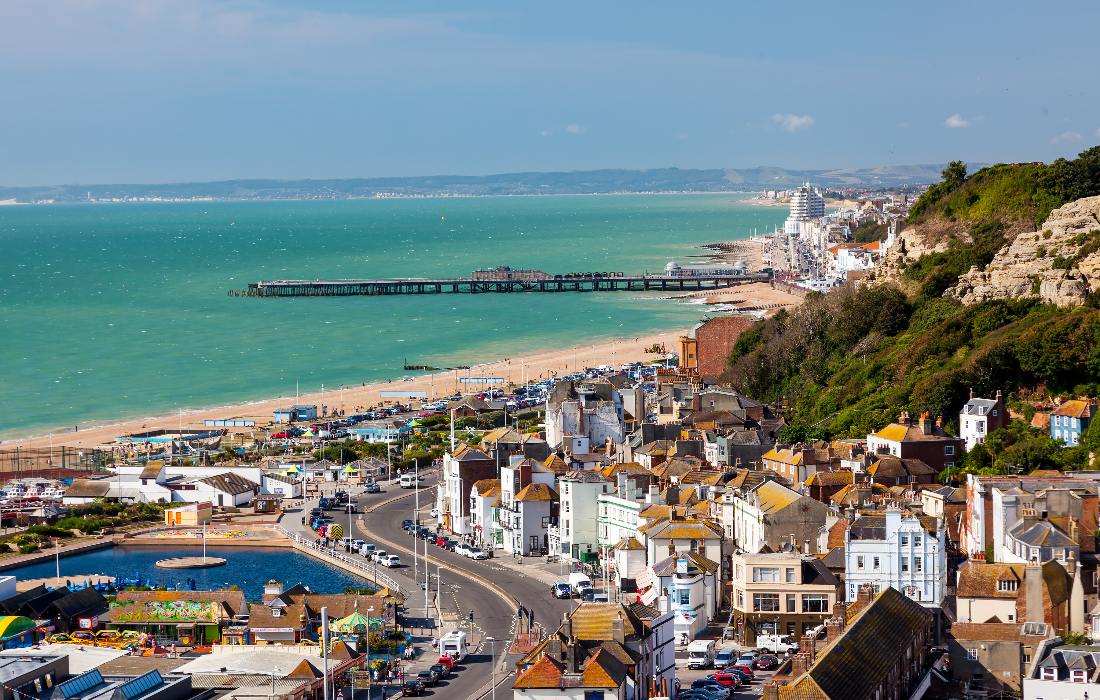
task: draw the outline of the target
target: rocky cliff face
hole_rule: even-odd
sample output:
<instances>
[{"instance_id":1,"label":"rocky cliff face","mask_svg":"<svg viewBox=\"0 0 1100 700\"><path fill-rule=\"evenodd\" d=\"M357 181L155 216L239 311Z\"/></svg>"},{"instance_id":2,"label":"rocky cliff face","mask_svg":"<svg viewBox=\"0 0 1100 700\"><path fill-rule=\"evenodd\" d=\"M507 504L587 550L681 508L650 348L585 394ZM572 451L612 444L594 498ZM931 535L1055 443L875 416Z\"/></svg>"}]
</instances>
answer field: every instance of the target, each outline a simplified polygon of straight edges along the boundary
<instances>
[{"instance_id":1,"label":"rocky cliff face","mask_svg":"<svg viewBox=\"0 0 1100 700\"><path fill-rule=\"evenodd\" d=\"M1054 210L1039 231L1018 234L1011 242L1003 247L984 270L972 269L960 277L957 285L947 291L945 295L957 298L967 305L989 300L1011 298L1037 298L1061 306L1074 306L1083 304L1090 293L1100 288L1100 196L1077 200Z\"/></svg>"}]
</instances>

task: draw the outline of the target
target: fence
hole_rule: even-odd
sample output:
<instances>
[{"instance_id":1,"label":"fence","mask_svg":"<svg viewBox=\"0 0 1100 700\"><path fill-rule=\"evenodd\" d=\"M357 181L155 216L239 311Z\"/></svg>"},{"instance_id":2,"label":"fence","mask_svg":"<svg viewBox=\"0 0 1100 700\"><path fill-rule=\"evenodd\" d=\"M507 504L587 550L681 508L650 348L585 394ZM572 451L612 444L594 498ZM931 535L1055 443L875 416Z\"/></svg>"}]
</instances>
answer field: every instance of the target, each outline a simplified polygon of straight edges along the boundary
<instances>
[{"instance_id":1,"label":"fence","mask_svg":"<svg viewBox=\"0 0 1100 700\"><path fill-rule=\"evenodd\" d=\"M322 560L326 560L338 566L353 569L366 578L399 594L403 594L400 585L393 579L383 572L377 570L377 564L368 562L361 557L351 556L334 548L326 547L289 530L281 525L275 525L274 530L282 534L292 541L296 547Z\"/></svg>"}]
</instances>

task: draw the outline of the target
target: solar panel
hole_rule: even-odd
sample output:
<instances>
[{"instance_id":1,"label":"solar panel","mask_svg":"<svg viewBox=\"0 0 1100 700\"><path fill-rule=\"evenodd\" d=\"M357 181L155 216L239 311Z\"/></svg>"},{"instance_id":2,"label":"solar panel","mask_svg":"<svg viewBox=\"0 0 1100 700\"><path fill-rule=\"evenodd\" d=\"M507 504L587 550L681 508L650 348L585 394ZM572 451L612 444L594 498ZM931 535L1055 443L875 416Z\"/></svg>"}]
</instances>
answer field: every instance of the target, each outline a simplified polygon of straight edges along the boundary
<instances>
[{"instance_id":1,"label":"solar panel","mask_svg":"<svg viewBox=\"0 0 1100 700\"><path fill-rule=\"evenodd\" d=\"M127 700L131 700L144 694L150 690L163 684L163 680L160 674L157 670L152 670L145 674L127 682L121 686L119 690Z\"/></svg>"},{"instance_id":2,"label":"solar panel","mask_svg":"<svg viewBox=\"0 0 1100 700\"><path fill-rule=\"evenodd\" d=\"M98 670L92 670L65 682L57 685L64 698L72 698L77 697L89 690L104 683L102 676Z\"/></svg>"}]
</instances>

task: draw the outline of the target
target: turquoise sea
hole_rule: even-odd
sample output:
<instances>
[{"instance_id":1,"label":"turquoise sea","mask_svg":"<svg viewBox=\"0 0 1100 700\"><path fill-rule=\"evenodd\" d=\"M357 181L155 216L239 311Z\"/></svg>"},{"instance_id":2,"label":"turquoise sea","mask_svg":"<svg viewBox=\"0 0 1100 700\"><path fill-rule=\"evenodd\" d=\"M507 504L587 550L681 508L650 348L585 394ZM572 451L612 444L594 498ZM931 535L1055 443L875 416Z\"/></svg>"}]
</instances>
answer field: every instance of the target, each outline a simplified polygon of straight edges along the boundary
<instances>
[{"instance_id":1,"label":"turquoise sea","mask_svg":"<svg viewBox=\"0 0 1100 700\"><path fill-rule=\"evenodd\" d=\"M404 363L455 366L595 340L687 326L699 318L701 308L629 293L256 299L228 297L226 291L260 279L465 275L477 268L501 265L564 271L657 271L669 261L703 253L698 244L747 237L754 228L769 230L786 217L786 208L754 207L735 195L658 195L70 205L0 207L0 248L6 257L0 279L0 395L5 399L0 438L22 437L64 428L290 394L298 381L303 392L402 376Z\"/></svg>"}]
</instances>

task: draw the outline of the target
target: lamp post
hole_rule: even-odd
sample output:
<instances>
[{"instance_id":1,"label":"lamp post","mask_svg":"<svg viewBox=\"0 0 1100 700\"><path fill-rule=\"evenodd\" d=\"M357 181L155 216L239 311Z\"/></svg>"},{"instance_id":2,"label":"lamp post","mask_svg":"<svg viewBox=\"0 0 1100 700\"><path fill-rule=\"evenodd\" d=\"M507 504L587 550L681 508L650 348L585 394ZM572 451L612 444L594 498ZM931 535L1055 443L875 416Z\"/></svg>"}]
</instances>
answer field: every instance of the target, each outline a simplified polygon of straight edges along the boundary
<instances>
[{"instance_id":1,"label":"lamp post","mask_svg":"<svg viewBox=\"0 0 1100 700\"><path fill-rule=\"evenodd\" d=\"M368 700L372 697L372 672L370 662L370 648L369 639L371 614L374 610L373 605L367 609L367 625L368 639L367 660L368 682ZM354 700L354 691L352 695L352 700Z\"/></svg>"},{"instance_id":2,"label":"lamp post","mask_svg":"<svg viewBox=\"0 0 1100 700\"><path fill-rule=\"evenodd\" d=\"M492 678L492 700L495 700L496 678L495 640L493 636L489 636L485 639L490 642L492 651L491 652Z\"/></svg>"},{"instance_id":3,"label":"lamp post","mask_svg":"<svg viewBox=\"0 0 1100 700\"><path fill-rule=\"evenodd\" d=\"M280 671L280 667L276 666L272 668L270 675L271 677L271 695L273 699L275 696L275 679L276 673Z\"/></svg>"}]
</instances>

